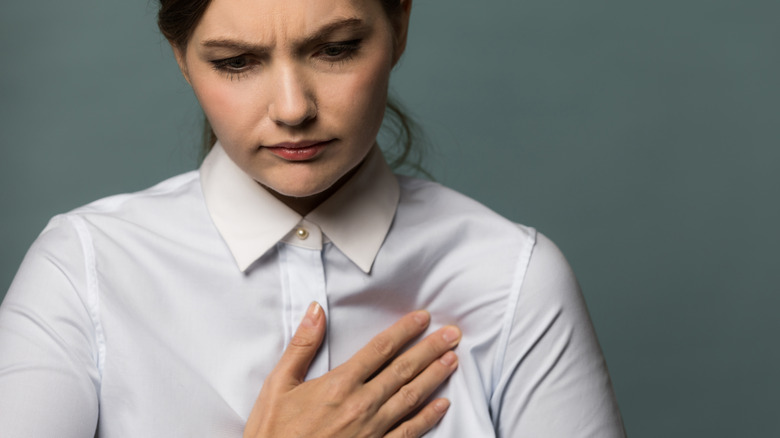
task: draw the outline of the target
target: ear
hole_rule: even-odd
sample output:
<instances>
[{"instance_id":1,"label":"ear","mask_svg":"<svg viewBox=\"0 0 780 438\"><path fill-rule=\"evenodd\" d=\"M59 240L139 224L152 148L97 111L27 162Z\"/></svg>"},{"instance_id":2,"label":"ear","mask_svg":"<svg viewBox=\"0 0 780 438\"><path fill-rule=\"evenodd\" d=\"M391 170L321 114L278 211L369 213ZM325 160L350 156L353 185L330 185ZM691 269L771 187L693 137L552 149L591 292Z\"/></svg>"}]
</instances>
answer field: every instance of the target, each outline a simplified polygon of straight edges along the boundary
<instances>
[{"instance_id":1,"label":"ear","mask_svg":"<svg viewBox=\"0 0 780 438\"><path fill-rule=\"evenodd\" d=\"M184 53L186 49L183 49L175 44L171 44L174 54L176 61L185 80L191 85L191 83L186 63L185 53Z\"/></svg>"},{"instance_id":2,"label":"ear","mask_svg":"<svg viewBox=\"0 0 780 438\"><path fill-rule=\"evenodd\" d=\"M412 0L400 0L401 6L401 11L395 24L396 37L395 41L393 65L395 65L401 57L404 52L406 45L412 5Z\"/></svg>"}]
</instances>

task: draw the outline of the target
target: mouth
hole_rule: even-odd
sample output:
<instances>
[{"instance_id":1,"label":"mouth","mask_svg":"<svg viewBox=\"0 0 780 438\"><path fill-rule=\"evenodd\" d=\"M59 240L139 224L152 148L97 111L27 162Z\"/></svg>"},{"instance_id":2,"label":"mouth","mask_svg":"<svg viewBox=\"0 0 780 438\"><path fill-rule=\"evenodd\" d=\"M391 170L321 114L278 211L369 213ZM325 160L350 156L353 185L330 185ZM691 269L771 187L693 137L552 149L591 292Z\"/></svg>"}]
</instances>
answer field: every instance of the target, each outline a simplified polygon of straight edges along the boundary
<instances>
[{"instance_id":1,"label":"mouth","mask_svg":"<svg viewBox=\"0 0 780 438\"><path fill-rule=\"evenodd\" d=\"M334 139L329 140L317 140L294 142L284 142L264 147L271 153L287 161L305 161L310 160L316 157L325 149L327 145L334 141Z\"/></svg>"}]
</instances>

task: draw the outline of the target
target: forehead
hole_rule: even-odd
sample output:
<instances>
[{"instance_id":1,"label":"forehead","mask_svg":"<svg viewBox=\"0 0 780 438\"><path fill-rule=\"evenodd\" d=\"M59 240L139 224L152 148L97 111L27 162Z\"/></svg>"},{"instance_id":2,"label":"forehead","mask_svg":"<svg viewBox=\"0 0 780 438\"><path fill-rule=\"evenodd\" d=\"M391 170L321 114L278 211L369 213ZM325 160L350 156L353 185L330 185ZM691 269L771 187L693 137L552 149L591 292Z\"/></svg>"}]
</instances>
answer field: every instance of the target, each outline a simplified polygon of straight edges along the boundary
<instances>
[{"instance_id":1,"label":"forehead","mask_svg":"<svg viewBox=\"0 0 780 438\"><path fill-rule=\"evenodd\" d=\"M193 40L221 37L235 38L266 43L282 42L312 33L325 23L340 19L357 18L369 25L386 17L379 0L212 0L193 34Z\"/></svg>"}]
</instances>

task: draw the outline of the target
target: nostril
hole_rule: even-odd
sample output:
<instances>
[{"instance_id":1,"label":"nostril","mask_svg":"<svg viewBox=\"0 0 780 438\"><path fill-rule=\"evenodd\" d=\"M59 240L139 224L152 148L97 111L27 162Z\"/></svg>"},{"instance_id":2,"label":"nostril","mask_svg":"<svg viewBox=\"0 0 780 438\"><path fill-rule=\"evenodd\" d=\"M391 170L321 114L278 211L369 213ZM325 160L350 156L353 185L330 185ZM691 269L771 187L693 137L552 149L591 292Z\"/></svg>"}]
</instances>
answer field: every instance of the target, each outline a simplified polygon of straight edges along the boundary
<instances>
[{"instance_id":1,"label":"nostril","mask_svg":"<svg viewBox=\"0 0 780 438\"><path fill-rule=\"evenodd\" d=\"M317 114L317 107L311 99L305 99L297 102L273 103L269 109L269 115L276 123L291 126L297 126L315 118Z\"/></svg>"}]
</instances>

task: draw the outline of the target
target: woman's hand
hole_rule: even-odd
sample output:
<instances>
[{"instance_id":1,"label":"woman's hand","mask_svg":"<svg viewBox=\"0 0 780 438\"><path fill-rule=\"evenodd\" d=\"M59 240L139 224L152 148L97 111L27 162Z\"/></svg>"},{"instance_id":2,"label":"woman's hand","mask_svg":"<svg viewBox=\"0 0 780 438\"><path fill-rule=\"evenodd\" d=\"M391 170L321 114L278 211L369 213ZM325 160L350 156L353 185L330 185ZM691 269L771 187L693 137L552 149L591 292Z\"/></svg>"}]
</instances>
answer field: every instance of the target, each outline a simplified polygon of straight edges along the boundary
<instances>
[{"instance_id":1,"label":"woman's hand","mask_svg":"<svg viewBox=\"0 0 780 438\"><path fill-rule=\"evenodd\" d=\"M402 347L424 331L429 324L430 316L426 311L412 312L378 335L345 363L318 378L304 382L304 377L325 334L325 318L320 306L313 302L281 359L266 380L251 413L244 431L244 438L351 437L419 437L433 427L441 418L449 406L449 401L441 399L434 400L403 422L399 423L416 409L457 368L457 357L452 350L460 340L460 331L454 326L445 327L428 336L410 349L388 363Z\"/></svg>"}]
</instances>

